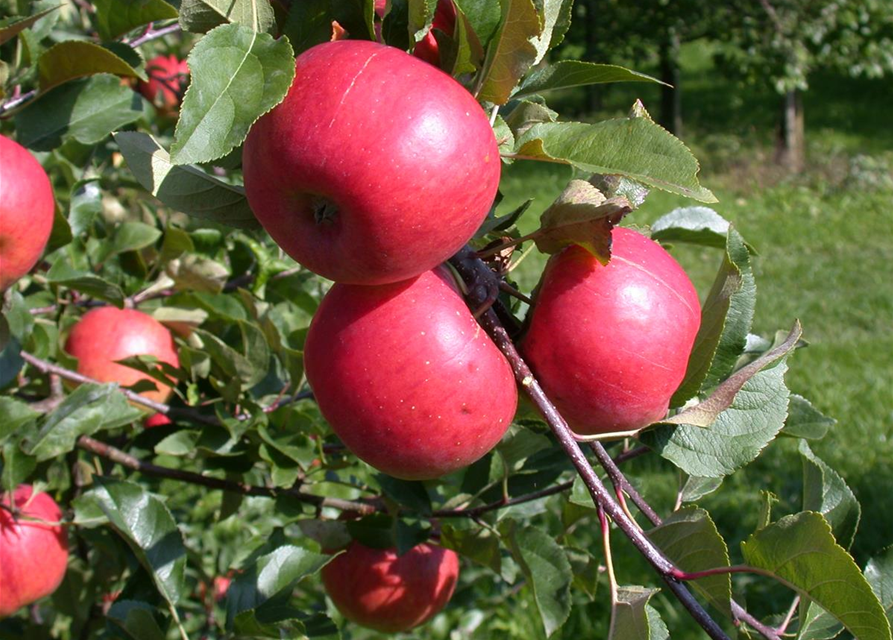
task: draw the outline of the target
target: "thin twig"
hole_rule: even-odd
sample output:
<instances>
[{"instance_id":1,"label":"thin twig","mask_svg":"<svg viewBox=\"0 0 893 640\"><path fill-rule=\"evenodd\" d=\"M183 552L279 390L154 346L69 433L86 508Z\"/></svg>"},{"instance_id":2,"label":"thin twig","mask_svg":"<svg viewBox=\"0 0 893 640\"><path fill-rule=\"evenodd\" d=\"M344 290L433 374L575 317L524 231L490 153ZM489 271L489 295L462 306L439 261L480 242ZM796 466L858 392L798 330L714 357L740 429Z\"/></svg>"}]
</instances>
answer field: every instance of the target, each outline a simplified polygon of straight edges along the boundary
<instances>
[{"instance_id":1,"label":"thin twig","mask_svg":"<svg viewBox=\"0 0 893 640\"><path fill-rule=\"evenodd\" d=\"M292 488L274 488L258 486L240 482L215 478L187 471L161 466L140 460L112 446L87 436L81 436L76 443L78 447L130 469L148 475L165 478L248 496L258 496L274 498L282 496L289 497L304 503L367 515L378 511L379 507L376 503L351 501L314 495Z\"/></svg>"},{"instance_id":2,"label":"thin twig","mask_svg":"<svg viewBox=\"0 0 893 640\"><path fill-rule=\"evenodd\" d=\"M800 602L800 596L798 595L794 597L794 598L788 612L780 625L776 628L776 632L780 635L783 635L792 621Z\"/></svg>"},{"instance_id":3,"label":"thin twig","mask_svg":"<svg viewBox=\"0 0 893 640\"><path fill-rule=\"evenodd\" d=\"M140 46L148 42L176 32L180 30L180 26L177 22L168 26L157 29L151 28L141 36L127 43L130 47L135 48Z\"/></svg>"},{"instance_id":4,"label":"thin twig","mask_svg":"<svg viewBox=\"0 0 893 640\"><path fill-rule=\"evenodd\" d=\"M13 98L11 98L0 105L0 116L2 116L8 112L18 107L24 103L29 101L35 97L37 93L36 89L21 94Z\"/></svg>"}]
</instances>

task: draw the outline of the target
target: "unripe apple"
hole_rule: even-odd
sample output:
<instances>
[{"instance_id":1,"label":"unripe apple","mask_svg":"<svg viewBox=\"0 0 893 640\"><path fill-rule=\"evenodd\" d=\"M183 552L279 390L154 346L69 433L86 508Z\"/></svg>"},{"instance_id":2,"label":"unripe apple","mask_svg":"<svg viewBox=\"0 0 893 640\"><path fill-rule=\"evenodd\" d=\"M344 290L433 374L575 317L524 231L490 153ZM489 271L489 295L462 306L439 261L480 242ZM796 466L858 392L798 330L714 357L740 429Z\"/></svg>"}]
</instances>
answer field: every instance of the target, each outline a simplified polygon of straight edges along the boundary
<instances>
[{"instance_id":1,"label":"unripe apple","mask_svg":"<svg viewBox=\"0 0 893 640\"><path fill-rule=\"evenodd\" d=\"M53 226L55 202L51 183L43 168L25 148L4 136L0 136L0 293L30 271L37 262L44 250Z\"/></svg>"},{"instance_id":2,"label":"unripe apple","mask_svg":"<svg viewBox=\"0 0 893 640\"><path fill-rule=\"evenodd\" d=\"M34 494L31 485L19 485L12 494L4 493L0 499L0 619L9 616L20 608L51 594L60 586L66 571L68 556L68 543L66 530L60 524L62 513L55 501L48 494ZM15 515L10 511L13 507L19 511Z\"/></svg>"},{"instance_id":3,"label":"unripe apple","mask_svg":"<svg viewBox=\"0 0 893 640\"><path fill-rule=\"evenodd\" d=\"M188 80L189 72L187 61L178 59L174 54L166 56L160 55L149 60L146 65L146 71L149 78L148 82L141 81L137 82L137 89L144 97L157 106L162 114L172 116L176 114Z\"/></svg>"},{"instance_id":4,"label":"unripe apple","mask_svg":"<svg viewBox=\"0 0 893 640\"><path fill-rule=\"evenodd\" d=\"M441 61L439 46L433 30L437 29L451 36L454 32L457 14L452 0L439 0L434 15L431 28L424 38L417 43L413 50L413 55L439 68Z\"/></svg>"},{"instance_id":5,"label":"unripe apple","mask_svg":"<svg viewBox=\"0 0 893 640\"><path fill-rule=\"evenodd\" d=\"M665 417L672 395L683 380L700 321L698 293L679 264L659 244L634 231L617 227L613 232L612 258L606 267L585 249L574 245L549 259L533 308L529 328L521 344L522 353L547 394L576 433L586 435L636 431Z\"/></svg>"},{"instance_id":6,"label":"unripe apple","mask_svg":"<svg viewBox=\"0 0 893 640\"><path fill-rule=\"evenodd\" d=\"M392 633L406 631L426 622L443 609L453 594L459 576L459 560L455 552L427 543L416 546L401 556L397 555L396 549L371 549L354 540L344 553L338 556L322 569L322 579L327 592L337 608L348 620L381 632Z\"/></svg>"},{"instance_id":7,"label":"unripe apple","mask_svg":"<svg viewBox=\"0 0 893 640\"><path fill-rule=\"evenodd\" d=\"M171 388L136 370L116 362L136 355L150 355L176 368L180 366L174 343L170 331L151 316L133 309L118 309L114 307L100 307L87 312L71 330L65 346L67 352L78 359L77 372L104 382L116 382L123 386L131 386L142 380L152 381L158 389L141 393L145 397L158 402L165 402L172 392Z\"/></svg>"},{"instance_id":8,"label":"unripe apple","mask_svg":"<svg viewBox=\"0 0 893 640\"><path fill-rule=\"evenodd\" d=\"M285 100L251 127L243 152L244 181L249 204L272 238L293 258L311 270L335 281L356 284L385 284L411 278L440 264L465 244L483 221L494 199L499 182L500 160L496 141L487 116L468 91L449 76L398 49L367 41L344 40L317 45L297 57L295 80Z\"/></svg>"},{"instance_id":9,"label":"unripe apple","mask_svg":"<svg viewBox=\"0 0 893 640\"><path fill-rule=\"evenodd\" d=\"M447 271L441 267L408 281L380 286L334 285L325 297L313 319L305 343L305 371L322 414L342 441L360 458L384 473L404 479L432 479L462 468L482 457L497 443L511 423L517 404L517 391L511 369L497 347L475 321Z\"/></svg>"}]
</instances>

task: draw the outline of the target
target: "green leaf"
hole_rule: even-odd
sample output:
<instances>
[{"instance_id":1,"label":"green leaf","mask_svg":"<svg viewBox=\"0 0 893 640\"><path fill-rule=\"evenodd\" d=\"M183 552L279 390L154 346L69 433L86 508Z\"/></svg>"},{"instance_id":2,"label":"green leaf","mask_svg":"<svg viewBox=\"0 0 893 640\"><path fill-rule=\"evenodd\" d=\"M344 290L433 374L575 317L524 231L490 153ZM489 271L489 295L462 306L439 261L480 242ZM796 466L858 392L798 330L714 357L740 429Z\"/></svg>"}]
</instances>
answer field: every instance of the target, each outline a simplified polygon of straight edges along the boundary
<instances>
[{"instance_id":1,"label":"green leaf","mask_svg":"<svg viewBox=\"0 0 893 640\"><path fill-rule=\"evenodd\" d=\"M607 264L610 258L611 232L613 228L632 208L626 198L620 197L608 200L595 186L584 180L571 180L565 189L541 216L541 228L535 239L536 247L544 253L553 254L570 245L576 244L585 248L603 264Z\"/></svg>"},{"instance_id":2,"label":"green leaf","mask_svg":"<svg viewBox=\"0 0 893 640\"><path fill-rule=\"evenodd\" d=\"M34 410L25 402L9 397L0 397L0 444L11 434L21 427L39 417L40 413Z\"/></svg>"},{"instance_id":3,"label":"green leaf","mask_svg":"<svg viewBox=\"0 0 893 640\"><path fill-rule=\"evenodd\" d=\"M557 122L536 124L517 139L515 155L569 164L587 172L605 174L619 174L650 186L705 202L715 202L716 198L710 191L700 186L697 179L699 165L689 150L680 140L646 117L636 117L610 120L594 124Z\"/></svg>"},{"instance_id":4,"label":"green leaf","mask_svg":"<svg viewBox=\"0 0 893 640\"><path fill-rule=\"evenodd\" d=\"M498 30L488 48L486 57L478 78L475 94L478 99L500 105L506 103L518 82L534 63L539 54L531 39L539 36L543 30L543 25L532 0L499 0L502 7L502 21Z\"/></svg>"},{"instance_id":5,"label":"green leaf","mask_svg":"<svg viewBox=\"0 0 893 640\"><path fill-rule=\"evenodd\" d=\"M617 599L612 607L611 620L608 636L608 640L649 640L651 636L650 632L652 624L646 607L651 597L660 590L636 586L622 586L617 589Z\"/></svg>"},{"instance_id":6,"label":"green leaf","mask_svg":"<svg viewBox=\"0 0 893 640\"><path fill-rule=\"evenodd\" d=\"M818 440L824 438L830 428L837 423L835 419L825 416L814 407L808 400L796 394L791 394L788 416L781 434L794 437Z\"/></svg>"},{"instance_id":7,"label":"green leaf","mask_svg":"<svg viewBox=\"0 0 893 640\"><path fill-rule=\"evenodd\" d=\"M121 309L124 305L124 295L121 289L116 285L108 282L90 272L77 270L64 260L57 260L46 274L48 282L64 286L81 292L92 297L109 302Z\"/></svg>"},{"instance_id":8,"label":"green leaf","mask_svg":"<svg viewBox=\"0 0 893 640\"><path fill-rule=\"evenodd\" d=\"M165 269L166 274L174 281L178 289L214 293L221 293L229 277L229 270L222 264L214 260L193 254L188 254L169 261Z\"/></svg>"},{"instance_id":9,"label":"green leaf","mask_svg":"<svg viewBox=\"0 0 893 640\"><path fill-rule=\"evenodd\" d=\"M102 262L114 255L130 251L134 251L154 245L163 233L154 226L140 222L124 222L116 228L110 242L104 245L99 254L98 261Z\"/></svg>"},{"instance_id":10,"label":"green leaf","mask_svg":"<svg viewBox=\"0 0 893 640\"><path fill-rule=\"evenodd\" d=\"M540 0L536 6L542 20L542 27L539 35L531 38L531 43L535 48L537 52L533 65L539 64L551 48L557 44L563 36L558 37L555 33L557 27L566 29L569 25L569 14L571 10L572 0Z\"/></svg>"},{"instance_id":11,"label":"green leaf","mask_svg":"<svg viewBox=\"0 0 893 640\"><path fill-rule=\"evenodd\" d=\"M140 184L168 207L195 217L239 228L254 228L260 226L247 202L243 188L225 183L193 166L177 166L172 163L169 155L153 137L137 132L119 132L114 136L129 167Z\"/></svg>"},{"instance_id":12,"label":"green leaf","mask_svg":"<svg viewBox=\"0 0 893 640\"><path fill-rule=\"evenodd\" d=\"M438 3L437 0L408 0L407 4L408 26L408 30L409 42L414 44L422 40L431 27L436 7Z\"/></svg>"},{"instance_id":13,"label":"green leaf","mask_svg":"<svg viewBox=\"0 0 893 640\"><path fill-rule=\"evenodd\" d=\"M26 17L11 16L0 20L0 45L10 40L24 30L30 27L39 20L51 12L62 6L60 5L41 11L34 15Z\"/></svg>"},{"instance_id":14,"label":"green leaf","mask_svg":"<svg viewBox=\"0 0 893 640\"><path fill-rule=\"evenodd\" d=\"M90 511L100 510L107 519L112 528L127 542L140 564L151 576L158 591L172 609L188 592L185 578L186 552L182 536L169 510L160 499L134 483L95 476L94 481L97 486L76 500L76 507Z\"/></svg>"},{"instance_id":15,"label":"green leaf","mask_svg":"<svg viewBox=\"0 0 893 640\"><path fill-rule=\"evenodd\" d=\"M532 73L521 84L519 89L512 97L516 98L538 94L547 91L597 84L624 82L650 82L663 84L659 79L615 65L601 64L570 60L564 60L552 65L543 67Z\"/></svg>"},{"instance_id":16,"label":"green leaf","mask_svg":"<svg viewBox=\"0 0 893 640\"><path fill-rule=\"evenodd\" d=\"M289 39L293 47L295 55L299 55L308 49L318 44L329 41L332 36L332 14L329 0L304 0L306 1L292 3L285 23L283 27L283 32Z\"/></svg>"},{"instance_id":17,"label":"green leaf","mask_svg":"<svg viewBox=\"0 0 893 640\"><path fill-rule=\"evenodd\" d=\"M137 77L145 80L146 76L144 72L135 68L108 48L87 41L69 40L54 45L41 55L38 64L40 89L42 92L74 79L104 73L125 77Z\"/></svg>"},{"instance_id":18,"label":"green leaf","mask_svg":"<svg viewBox=\"0 0 893 640\"><path fill-rule=\"evenodd\" d=\"M269 364L269 348L261 331L255 324L239 320L238 324L242 335L242 351L238 351L213 334L204 330L196 329L194 333L202 339L204 349L221 370L223 380L235 378L241 381L243 390L249 389L258 383L265 377Z\"/></svg>"},{"instance_id":19,"label":"green leaf","mask_svg":"<svg viewBox=\"0 0 893 640\"><path fill-rule=\"evenodd\" d=\"M687 572L697 572L713 568L729 566L729 557L726 544L707 512L695 507L686 507L675 512L660 525L649 532L648 536L678 567ZM698 591L715 607L726 616L731 616L731 580L729 574L720 574L703 578L689 583Z\"/></svg>"},{"instance_id":20,"label":"green leaf","mask_svg":"<svg viewBox=\"0 0 893 640\"><path fill-rule=\"evenodd\" d=\"M844 548L849 549L853 542L861 516L861 508L855 496L840 475L815 455L805 441L801 440L799 447L803 465L803 510L821 513L830 525L835 538Z\"/></svg>"},{"instance_id":21,"label":"green leaf","mask_svg":"<svg viewBox=\"0 0 893 640\"><path fill-rule=\"evenodd\" d=\"M683 486L680 494L682 502L695 502L708 495L716 491L722 485L722 478L703 478L695 476L689 476Z\"/></svg>"},{"instance_id":22,"label":"green leaf","mask_svg":"<svg viewBox=\"0 0 893 640\"><path fill-rule=\"evenodd\" d=\"M96 9L97 26L101 38L106 41L113 40L138 27L157 21L177 18L178 13L174 6L162 0L94 0L93 4Z\"/></svg>"},{"instance_id":23,"label":"green leaf","mask_svg":"<svg viewBox=\"0 0 893 640\"><path fill-rule=\"evenodd\" d=\"M183 30L194 33L205 33L220 25L232 23L242 25L256 32L272 33L275 26L275 18L273 10L268 0L181 0L179 11L179 22Z\"/></svg>"},{"instance_id":24,"label":"green leaf","mask_svg":"<svg viewBox=\"0 0 893 640\"><path fill-rule=\"evenodd\" d=\"M864 572L865 578L880 601L889 621L893 622L893 547L888 547L881 554L870 559L865 568Z\"/></svg>"},{"instance_id":25,"label":"green leaf","mask_svg":"<svg viewBox=\"0 0 893 640\"><path fill-rule=\"evenodd\" d=\"M587 551L569 547L564 547L571 565L574 578L573 583L573 588L582 590L590 599L594 599L596 594L599 580L599 563L597 558Z\"/></svg>"},{"instance_id":26,"label":"green leaf","mask_svg":"<svg viewBox=\"0 0 893 640\"><path fill-rule=\"evenodd\" d=\"M741 378L750 378L742 385L735 378L743 369L718 388L716 393L702 403L673 417L684 424L674 427L666 424L642 433L639 438L690 475L712 478L728 475L752 461L759 453L780 431L786 416L789 392L784 383L784 374L788 368L783 361L771 368L752 375L753 371L746 371ZM799 335L799 325L791 335L792 340L779 348L779 353L771 353L773 360L792 347ZM699 426L690 426L688 416ZM767 362L755 363L758 369ZM698 413L698 407L704 407L704 413Z\"/></svg>"},{"instance_id":27,"label":"green leaf","mask_svg":"<svg viewBox=\"0 0 893 640\"><path fill-rule=\"evenodd\" d=\"M39 462L58 457L74 449L77 439L83 435L91 435L101 430L115 428L129 424L143 417L144 413L129 403L115 384L96 385L91 383L81 385L58 406L43 422L38 433L28 439L25 449L26 453L35 456Z\"/></svg>"},{"instance_id":28,"label":"green leaf","mask_svg":"<svg viewBox=\"0 0 893 640\"><path fill-rule=\"evenodd\" d=\"M568 618L571 607L570 588L573 578L570 564L563 549L554 538L542 530L526 524L522 525L510 519L506 519L500 525L500 532L514 559L518 564L532 589L546 635L551 636L561 627Z\"/></svg>"},{"instance_id":29,"label":"green leaf","mask_svg":"<svg viewBox=\"0 0 893 640\"><path fill-rule=\"evenodd\" d=\"M166 636L159 624L160 611L147 603L129 600L115 600L107 612L107 619L122 629L128 637L137 640L165 640Z\"/></svg>"},{"instance_id":30,"label":"green leaf","mask_svg":"<svg viewBox=\"0 0 893 640\"><path fill-rule=\"evenodd\" d=\"M750 263L750 255L743 239L733 227L727 231L726 250L712 287L703 307L701 323L689 361L684 380L671 399L671 406L680 406L703 390L712 388L726 379L733 370L746 345L747 337L751 327L756 304L756 286Z\"/></svg>"},{"instance_id":31,"label":"green leaf","mask_svg":"<svg viewBox=\"0 0 893 640\"><path fill-rule=\"evenodd\" d=\"M398 504L422 515L430 514L432 508L429 494L423 482L400 480L380 473L376 478L383 492Z\"/></svg>"},{"instance_id":32,"label":"green leaf","mask_svg":"<svg viewBox=\"0 0 893 640\"><path fill-rule=\"evenodd\" d=\"M247 568L234 579L227 593L227 628L232 630L236 617L241 613L257 609L266 602L282 593L290 593L294 585L304 578L316 573L335 556L318 554L299 547L287 545L259 558L256 563Z\"/></svg>"},{"instance_id":33,"label":"green leaf","mask_svg":"<svg viewBox=\"0 0 893 640\"><path fill-rule=\"evenodd\" d=\"M494 36L501 21L501 12L500 3L492 0L455 0L462 14L466 16L476 37L482 45L486 46Z\"/></svg>"},{"instance_id":34,"label":"green leaf","mask_svg":"<svg viewBox=\"0 0 893 640\"><path fill-rule=\"evenodd\" d=\"M35 457L25 453L20 446L21 437L16 437L4 443L1 450L3 463L0 482L6 490L11 491L27 480L37 467L37 461Z\"/></svg>"},{"instance_id":35,"label":"green leaf","mask_svg":"<svg viewBox=\"0 0 893 640\"><path fill-rule=\"evenodd\" d=\"M501 557L499 547L499 538L483 527L477 527L465 529L450 524L446 524L442 526L440 544L445 547L452 550L484 567L488 568L498 575L501 571Z\"/></svg>"},{"instance_id":36,"label":"green leaf","mask_svg":"<svg viewBox=\"0 0 893 640\"><path fill-rule=\"evenodd\" d=\"M797 591L804 597L814 601L841 622L859 640L887 640L891 639L890 624L881 605L869 584L847 552L835 542L829 525L819 513L804 512L786 517L750 536L742 545L742 553L746 563L768 573Z\"/></svg>"},{"instance_id":37,"label":"green leaf","mask_svg":"<svg viewBox=\"0 0 893 640\"><path fill-rule=\"evenodd\" d=\"M71 191L68 220L73 235L78 236L89 231L94 219L102 210L102 195L98 178L92 178L76 182Z\"/></svg>"},{"instance_id":38,"label":"green leaf","mask_svg":"<svg viewBox=\"0 0 893 640\"><path fill-rule=\"evenodd\" d=\"M692 206L675 209L657 219L651 226L651 239L667 243L682 242L695 245L722 249L727 247L730 223L710 207Z\"/></svg>"},{"instance_id":39,"label":"green leaf","mask_svg":"<svg viewBox=\"0 0 893 640\"><path fill-rule=\"evenodd\" d=\"M274 40L269 34L259 33L239 24L227 24L215 28L200 40L189 54L188 61L192 79L183 101L171 151L171 161L177 165L206 162L221 158L243 142L251 125L260 117L284 99L295 73L293 52L287 39Z\"/></svg>"},{"instance_id":40,"label":"green leaf","mask_svg":"<svg viewBox=\"0 0 893 640\"><path fill-rule=\"evenodd\" d=\"M140 96L127 87L122 86L118 77L106 74L101 74L86 78L68 82L49 91L31 103L16 115L15 124L19 142L29 148L41 151L52 150L71 138L85 145L97 144L113 131L138 119L143 113L144 102Z\"/></svg>"}]
</instances>

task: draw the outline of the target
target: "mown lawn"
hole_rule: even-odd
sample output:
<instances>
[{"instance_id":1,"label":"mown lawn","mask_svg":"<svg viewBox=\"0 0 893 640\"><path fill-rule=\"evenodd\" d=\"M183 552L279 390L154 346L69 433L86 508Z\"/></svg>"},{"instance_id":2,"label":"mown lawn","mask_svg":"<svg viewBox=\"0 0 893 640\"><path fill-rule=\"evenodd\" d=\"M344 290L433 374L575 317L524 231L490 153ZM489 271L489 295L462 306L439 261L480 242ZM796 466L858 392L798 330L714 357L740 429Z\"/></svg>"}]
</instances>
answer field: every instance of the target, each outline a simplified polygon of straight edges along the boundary
<instances>
[{"instance_id":1,"label":"mown lawn","mask_svg":"<svg viewBox=\"0 0 893 640\"><path fill-rule=\"evenodd\" d=\"M789 360L788 385L839 422L824 440L813 444L813 450L844 477L863 506L862 524L853 551L860 564L893 541L893 345L893 174L893 130L884 121L893 100L893 83L817 75L805 102L810 167L803 176L787 176L771 162L776 99L769 91L740 87L721 78L703 49L689 45L685 57L685 139L702 162L701 182L720 198L714 209L731 221L760 254L754 259L759 299L753 331L768 336L800 319L808 345ZM762 489L780 496L776 517L800 509L801 466L794 441L774 443L757 461L701 504L713 514L735 560L738 542L754 529ZM525 233L536 228L539 215L572 177L571 169L555 165L520 161L505 170L502 211L508 211L530 197L536 198L520 226ZM672 503L676 473L658 460L641 460L628 467L640 484L653 493L666 511ZM657 91L645 85L614 86L605 96L605 111L586 119L621 116L636 96L658 107ZM676 251L704 297L720 257L716 252ZM627 218L629 224L644 226L674 208L697 203L654 190L643 207ZM530 292L546 259L534 251L514 273L522 289ZM771 599L782 594L774 592L755 607L786 606ZM562 98L571 108L582 101L579 95ZM751 579L735 578L738 586Z\"/></svg>"}]
</instances>

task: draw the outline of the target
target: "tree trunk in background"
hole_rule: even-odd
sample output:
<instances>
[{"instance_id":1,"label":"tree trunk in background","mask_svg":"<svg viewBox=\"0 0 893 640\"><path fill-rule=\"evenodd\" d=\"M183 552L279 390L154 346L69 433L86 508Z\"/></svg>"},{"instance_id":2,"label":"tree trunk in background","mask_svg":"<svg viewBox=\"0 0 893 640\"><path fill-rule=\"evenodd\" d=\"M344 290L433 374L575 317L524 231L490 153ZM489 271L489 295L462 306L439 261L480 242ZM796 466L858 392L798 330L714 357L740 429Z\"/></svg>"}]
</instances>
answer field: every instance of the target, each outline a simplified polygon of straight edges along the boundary
<instances>
[{"instance_id":1,"label":"tree trunk in background","mask_svg":"<svg viewBox=\"0 0 893 640\"><path fill-rule=\"evenodd\" d=\"M586 0L583 6L585 13L584 23L585 27L586 46L585 51L585 60L592 62L596 60L595 48L597 17L597 0ZM597 85L590 85L586 88L587 102L587 106L590 112L596 112L602 109L602 88Z\"/></svg>"},{"instance_id":2,"label":"tree trunk in background","mask_svg":"<svg viewBox=\"0 0 893 640\"><path fill-rule=\"evenodd\" d=\"M671 28L668 33L668 38L660 45L660 58L661 80L671 86L662 86L660 122L665 128L676 136L681 138L683 124L682 111L681 74L679 64L680 40L676 29Z\"/></svg>"},{"instance_id":3,"label":"tree trunk in background","mask_svg":"<svg viewBox=\"0 0 893 640\"><path fill-rule=\"evenodd\" d=\"M805 164L805 127L801 93L796 90L789 90L783 97L781 118L778 133L776 148L776 161L792 172L801 172Z\"/></svg>"}]
</instances>

